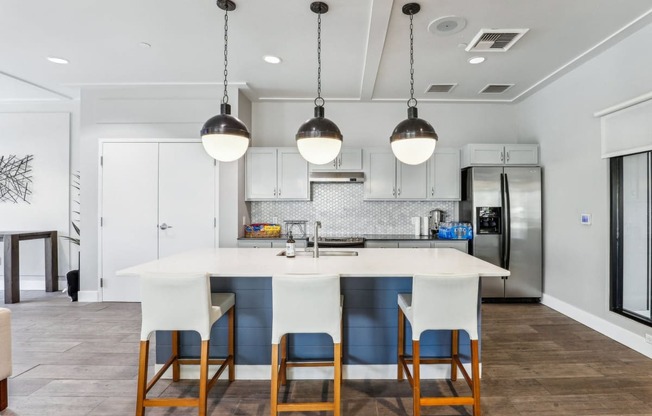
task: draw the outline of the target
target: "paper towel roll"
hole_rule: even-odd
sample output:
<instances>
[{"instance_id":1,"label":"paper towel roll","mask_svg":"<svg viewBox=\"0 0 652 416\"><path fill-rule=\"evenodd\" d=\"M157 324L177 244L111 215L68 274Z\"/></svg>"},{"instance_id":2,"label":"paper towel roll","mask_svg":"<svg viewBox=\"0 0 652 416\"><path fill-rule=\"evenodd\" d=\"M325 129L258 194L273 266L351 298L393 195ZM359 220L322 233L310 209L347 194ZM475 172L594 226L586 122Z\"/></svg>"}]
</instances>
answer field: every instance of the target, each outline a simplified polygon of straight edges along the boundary
<instances>
[{"instance_id":1,"label":"paper towel roll","mask_svg":"<svg viewBox=\"0 0 652 416\"><path fill-rule=\"evenodd\" d=\"M429 217L427 216L423 216L425 217L421 217L421 230L420 234L426 236L428 236L430 232L429 221Z\"/></svg>"},{"instance_id":2,"label":"paper towel roll","mask_svg":"<svg viewBox=\"0 0 652 416\"><path fill-rule=\"evenodd\" d=\"M411 217L411 222L414 228L414 234L415 236L419 236L421 231L421 218L419 217Z\"/></svg>"}]
</instances>

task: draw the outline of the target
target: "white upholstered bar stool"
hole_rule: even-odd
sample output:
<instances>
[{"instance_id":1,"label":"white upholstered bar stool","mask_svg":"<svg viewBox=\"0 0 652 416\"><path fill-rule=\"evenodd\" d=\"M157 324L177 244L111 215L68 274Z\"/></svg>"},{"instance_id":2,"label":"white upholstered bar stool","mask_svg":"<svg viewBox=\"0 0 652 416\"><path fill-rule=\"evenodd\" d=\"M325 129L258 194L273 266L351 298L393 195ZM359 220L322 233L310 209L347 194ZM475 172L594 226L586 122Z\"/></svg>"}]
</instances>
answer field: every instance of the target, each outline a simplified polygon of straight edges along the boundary
<instances>
[{"instance_id":1,"label":"white upholstered bar stool","mask_svg":"<svg viewBox=\"0 0 652 416\"><path fill-rule=\"evenodd\" d=\"M272 279L272 305L273 311L272 328L271 381L270 407L271 415L276 416L278 412L295 411L333 411L335 416L340 416L340 403L342 371L341 327L342 319L342 299L340 293L340 275L296 274L294 275L275 275ZM318 402L278 403L278 393L281 385L286 383L288 367L312 367L330 366L334 367L334 391L333 402ZM293 333L326 333L332 337L334 345L334 360L330 362L287 362L287 335ZM279 343L281 347L281 356L279 369Z\"/></svg>"},{"instance_id":2,"label":"white upholstered bar stool","mask_svg":"<svg viewBox=\"0 0 652 416\"><path fill-rule=\"evenodd\" d=\"M8 379L12 373L12 352L11 347L12 343L11 330L11 310L4 308L0 308L0 412L8 407Z\"/></svg>"},{"instance_id":3,"label":"white upholstered bar stool","mask_svg":"<svg viewBox=\"0 0 652 416\"><path fill-rule=\"evenodd\" d=\"M234 317L235 295L231 293L211 293L209 275L201 273L189 274L156 273L141 275L141 297L142 319L136 415L144 415L146 407L163 406L198 407L198 414L202 416L206 415L207 401L207 394L227 366L229 381L233 381L235 376L234 367ZM180 364L200 364L199 397L191 398L146 398L147 393L160 378L167 369L172 366L174 382L180 380ZM172 354L165 364L148 383L147 379L148 356L150 335L158 330L172 331ZM218 319L228 313L228 356L223 359L209 359L209 344L211 328ZM198 332L201 338L200 359L183 359L179 357L179 330ZM221 365L209 381L208 374L209 363Z\"/></svg>"},{"instance_id":4,"label":"white upholstered bar stool","mask_svg":"<svg viewBox=\"0 0 652 416\"><path fill-rule=\"evenodd\" d=\"M413 390L413 416L420 416L421 406L438 406L469 405L473 406L473 416L481 415L478 334L479 294L479 275L414 275L412 294L398 294L398 350L397 379L402 380L404 370ZM420 364L451 364L451 380L457 380L457 368L459 368L472 391L472 395L460 397L422 397L420 386ZM451 356L443 358L421 358L419 342L422 333L428 330L452 330ZM468 332L471 342L471 361L472 377L464 368L459 358L459 329ZM413 353L411 358L404 356L405 342L405 317L412 327L412 343ZM407 366L412 363L412 374Z\"/></svg>"}]
</instances>

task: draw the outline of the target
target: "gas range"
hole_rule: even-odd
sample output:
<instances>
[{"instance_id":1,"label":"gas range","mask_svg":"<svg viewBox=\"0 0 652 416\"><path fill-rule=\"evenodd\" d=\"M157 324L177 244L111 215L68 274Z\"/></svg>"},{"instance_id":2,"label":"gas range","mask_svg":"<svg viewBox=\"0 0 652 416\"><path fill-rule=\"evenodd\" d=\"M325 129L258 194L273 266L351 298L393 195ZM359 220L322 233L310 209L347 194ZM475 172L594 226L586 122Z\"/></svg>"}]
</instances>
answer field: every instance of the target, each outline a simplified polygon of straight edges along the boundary
<instances>
[{"instance_id":1,"label":"gas range","mask_svg":"<svg viewBox=\"0 0 652 416\"><path fill-rule=\"evenodd\" d=\"M365 238L361 237L318 237L318 243L319 247L356 247L360 248L364 247ZM312 236L308 241L308 247L314 246L314 239Z\"/></svg>"}]
</instances>

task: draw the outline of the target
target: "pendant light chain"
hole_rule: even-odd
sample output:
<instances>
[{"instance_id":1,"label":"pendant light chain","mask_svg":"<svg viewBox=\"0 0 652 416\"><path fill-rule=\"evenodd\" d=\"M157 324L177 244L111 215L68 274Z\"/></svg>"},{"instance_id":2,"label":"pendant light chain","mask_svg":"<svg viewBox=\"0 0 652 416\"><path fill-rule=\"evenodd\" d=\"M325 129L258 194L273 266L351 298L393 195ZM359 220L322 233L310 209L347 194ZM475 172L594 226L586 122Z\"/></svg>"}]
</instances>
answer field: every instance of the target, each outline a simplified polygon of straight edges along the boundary
<instances>
[{"instance_id":1,"label":"pendant light chain","mask_svg":"<svg viewBox=\"0 0 652 416\"><path fill-rule=\"evenodd\" d=\"M324 107L325 101L321 96L321 10L318 14L318 27L317 46L318 68L318 80L317 97L314 102L316 106Z\"/></svg>"},{"instance_id":2,"label":"pendant light chain","mask_svg":"<svg viewBox=\"0 0 652 416\"><path fill-rule=\"evenodd\" d=\"M410 12L410 98L407 103L409 107L416 107L418 101L414 97L414 54L413 49L414 49L413 45L414 41L413 32L413 20L414 14Z\"/></svg>"},{"instance_id":3,"label":"pendant light chain","mask_svg":"<svg viewBox=\"0 0 652 416\"><path fill-rule=\"evenodd\" d=\"M228 65L228 7L225 8L224 23L224 95L222 101L223 104L228 104L228 95L227 91L228 83L227 79L228 73L227 67Z\"/></svg>"}]
</instances>

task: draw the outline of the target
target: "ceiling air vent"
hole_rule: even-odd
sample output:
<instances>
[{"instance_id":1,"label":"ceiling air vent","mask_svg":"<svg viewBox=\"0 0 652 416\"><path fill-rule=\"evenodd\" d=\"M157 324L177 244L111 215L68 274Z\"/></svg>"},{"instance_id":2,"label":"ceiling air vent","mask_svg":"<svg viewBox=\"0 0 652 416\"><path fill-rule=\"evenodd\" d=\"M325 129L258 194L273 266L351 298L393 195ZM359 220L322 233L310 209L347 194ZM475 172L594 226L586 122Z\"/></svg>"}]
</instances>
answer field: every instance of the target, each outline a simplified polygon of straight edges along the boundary
<instances>
[{"instance_id":1,"label":"ceiling air vent","mask_svg":"<svg viewBox=\"0 0 652 416\"><path fill-rule=\"evenodd\" d=\"M433 84L429 86L426 92L431 93L447 93L451 91L457 84L455 83L453 84Z\"/></svg>"},{"instance_id":2,"label":"ceiling air vent","mask_svg":"<svg viewBox=\"0 0 652 416\"><path fill-rule=\"evenodd\" d=\"M478 33L468 45L465 50L468 52L504 52L511 48L529 29L481 29Z\"/></svg>"},{"instance_id":3,"label":"ceiling air vent","mask_svg":"<svg viewBox=\"0 0 652 416\"><path fill-rule=\"evenodd\" d=\"M490 84L483 88L480 92L480 94L499 94L504 92L513 86L515 84Z\"/></svg>"}]
</instances>

